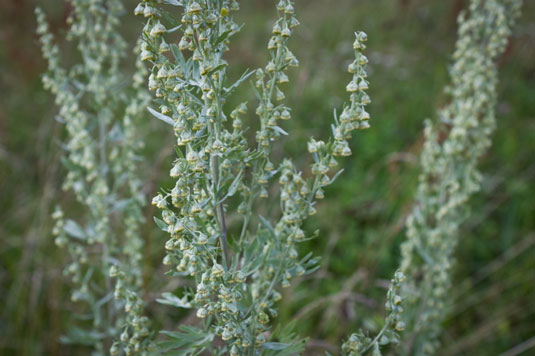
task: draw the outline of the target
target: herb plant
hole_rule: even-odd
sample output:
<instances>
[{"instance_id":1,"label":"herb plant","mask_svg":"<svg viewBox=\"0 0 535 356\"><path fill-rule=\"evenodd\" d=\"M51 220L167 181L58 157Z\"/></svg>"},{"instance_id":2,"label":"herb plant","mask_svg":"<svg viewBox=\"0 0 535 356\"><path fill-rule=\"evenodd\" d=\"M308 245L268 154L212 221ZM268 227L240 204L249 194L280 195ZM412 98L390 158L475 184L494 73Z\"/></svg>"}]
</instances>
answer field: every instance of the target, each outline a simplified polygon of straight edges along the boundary
<instances>
[{"instance_id":1,"label":"herb plant","mask_svg":"<svg viewBox=\"0 0 535 356\"><path fill-rule=\"evenodd\" d=\"M143 68L140 61L132 82L125 87L126 78L120 71L121 62L127 53L127 45L118 33L119 16L124 10L120 1L113 0L70 1L73 9L67 20L70 26L66 39L76 44L81 60L68 68L61 66L60 49L49 30L44 13L38 8L36 12L43 55L48 61L48 71L43 78L44 86L56 96L56 104L60 107L58 120L65 124L68 138L62 146L64 153L62 160L68 172L63 185L64 189L72 192L80 207L80 214L64 213L59 206L52 216L56 220L54 231L56 246L68 249L72 260L63 272L71 277L73 286L71 300L80 305L79 321L71 326L63 342L90 345L97 355L118 354L123 350L128 354L147 350L150 338L148 318L142 315L143 303L140 295L141 279L142 240L139 233L143 218L141 209L145 200L140 188L142 183L137 174L137 153L142 145L136 125L147 103L148 97L143 85Z\"/></svg>"},{"instance_id":2,"label":"herb plant","mask_svg":"<svg viewBox=\"0 0 535 356\"><path fill-rule=\"evenodd\" d=\"M246 72L235 83L229 83L226 71L228 64L222 55L228 50L229 40L241 28L233 21L232 12L239 9L237 1L219 0L205 1L173 0L166 3L183 9L181 20L172 12L166 12L157 1L143 1L134 11L148 19L144 31L141 58L150 64L149 89L155 93L157 107L149 110L155 117L173 126L177 141L177 157L169 173L175 180L175 185L154 197L153 204L162 210L162 219L155 219L161 229L169 233L164 264L171 267L170 275L193 278L196 287L183 291L181 297L166 293L162 302L181 308L194 308L202 322L199 327L181 326L178 331L165 332L170 338L165 351L177 349L188 355L206 351L214 355L288 355L302 352L304 342L285 331L270 333L272 319L277 316L276 302L281 298L280 287L288 288L294 278L313 271L318 263L310 254L300 256L297 244L315 236L302 230L304 220L316 213L315 201L324 197L324 188L334 182L339 173L337 157L352 155L347 141L354 130L368 129L370 116L364 108L370 101L367 91L365 44L367 35L357 31L354 43L355 58L347 70L354 75L346 88L351 98L338 117L335 111L331 137L324 141L311 138L307 145L314 162L307 173L300 171L288 157L276 162L271 156L273 143L286 132L280 125L291 118L291 110L284 102L283 86L288 82L287 69L298 66L298 60L288 47L288 41L298 23L292 1L280 0L276 7L278 16L267 47L270 60L266 66L253 72ZM256 108L259 124L254 145L247 141L243 119L248 110L245 102L230 110L225 105L235 88L250 77L254 80L252 87L258 103ZM400 297L396 294L403 275L397 274L389 299L391 313L386 327L392 336L398 318ZM357 334L343 347L347 354L357 355L361 348ZM371 347L378 347L377 340L365 340ZM171 37L178 30L181 37ZM274 208L265 209L266 204Z\"/></svg>"},{"instance_id":3,"label":"herb plant","mask_svg":"<svg viewBox=\"0 0 535 356\"><path fill-rule=\"evenodd\" d=\"M478 161L491 144L491 135L495 128L496 89L498 77L496 60L505 50L512 26L520 11L522 0L471 0L468 11L460 13L458 39L453 57L454 62L450 70L451 84L445 91L451 98L451 103L439 111L437 123L426 122L425 134L426 139L420 159L422 168L414 207L407 221L407 240L402 246L402 257L401 270L407 274L408 280L406 291L408 312L409 332L403 347L407 355L433 355L437 350L441 324L447 312L449 291L451 287L451 271L454 264L454 252L460 236L460 227L469 212L468 199L479 190L482 176L477 167Z\"/></svg>"}]
</instances>

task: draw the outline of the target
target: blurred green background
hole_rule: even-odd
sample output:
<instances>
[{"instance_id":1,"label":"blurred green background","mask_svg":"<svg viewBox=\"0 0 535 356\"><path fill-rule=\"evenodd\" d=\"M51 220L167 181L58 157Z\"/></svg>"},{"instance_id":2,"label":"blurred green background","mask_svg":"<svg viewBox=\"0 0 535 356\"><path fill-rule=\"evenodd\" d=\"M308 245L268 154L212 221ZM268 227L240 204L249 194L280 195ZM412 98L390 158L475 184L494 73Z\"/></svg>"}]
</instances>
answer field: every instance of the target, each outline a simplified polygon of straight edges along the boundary
<instances>
[{"instance_id":1,"label":"blurred green background","mask_svg":"<svg viewBox=\"0 0 535 356\"><path fill-rule=\"evenodd\" d=\"M456 15L468 2L464 0L296 0L296 10L301 22L290 45L302 65L291 73L287 101L293 109L293 120L284 128L292 134L275 155L289 154L304 167L307 162L305 143L310 134L319 137L329 128L333 107L339 107L346 97L344 89L351 76L344 71L352 56L353 31L364 30L369 34L368 49L372 128L356 135L352 143L353 156L343 162L345 172L327 192L315 219L308 222L308 229L320 229L320 237L303 247L323 257L322 268L286 293L280 305L280 323L297 317L299 334L310 337L306 355L336 352L341 339L361 326L373 332L381 326L385 289L399 262L399 245L404 238L404 220L410 209L416 184L424 118L434 117L435 109L447 101L441 90L447 83L447 70L456 37ZM70 206L73 198L59 189L65 172L59 161L63 127L54 120L57 110L52 96L41 87L40 75L45 69L35 34L34 7L38 4L46 9L53 32L63 38L69 5L59 0L1 0L0 5L0 355L87 355L88 349L58 343L74 310L69 298L69 282L60 272L68 260L64 250L57 249L51 236L51 210L57 202ZM527 0L507 53L499 60L500 78L497 128L490 151L480 164L486 178L482 191L471 201L472 215L462 228L449 307L440 355L535 355L535 71L535 1ZM267 55L265 48L274 14L274 1L243 1L238 20L246 25L234 39L227 57L232 75L265 64ZM149 313L157 322L155 327L172 328L186 317L154 301L162 291L174 291L178 284L165 275L161 264L165 236L152 227L153 208L146 206L144 273ZM144 189L149 199L160 185L168 182L167 173L173 154L173 138L166 126L147 117L145 134L146 148L139 172L146 183ZM125 1L128 10L123 19L123 35L132 43L141 31L142 21L131 14L136 1ZM251 99L247 84L235 97L236 102ZM69 61L76 57L71 45L65 45L63 55ZM132 68L133 54L125 63L125 68Z\"/></svg>"}]
</instances>

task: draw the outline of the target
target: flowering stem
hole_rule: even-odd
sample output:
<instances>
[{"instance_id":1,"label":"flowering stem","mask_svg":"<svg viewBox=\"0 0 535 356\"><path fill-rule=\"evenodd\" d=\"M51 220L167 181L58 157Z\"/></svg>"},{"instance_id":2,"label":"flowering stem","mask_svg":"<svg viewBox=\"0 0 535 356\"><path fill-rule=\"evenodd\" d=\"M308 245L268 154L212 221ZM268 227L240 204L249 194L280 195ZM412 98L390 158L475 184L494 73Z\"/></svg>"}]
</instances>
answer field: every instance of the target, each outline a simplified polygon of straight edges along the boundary
<instances>
[{"instance_id":1,"label":"flowering stem","mask_svg":"<svg viewBox=\"0 0 535 356\"><path fill-rule=\"evenodd\" d=\"M217 208L219 212L220 236L220 243L223 254L223 266L227 269L229 268L230 260L227 236L227 230L224 209L223 202L220 202ZM221 134L222 119L222 104L219 96L218 89L214 83L213 80L209 79L209 83L215 95L215 102L217 103L216 110L217 118L215 127L216 139L219 139ZM211 164L212 164L213 179L216 189L216 194L220 185L218 168L219 166L218 157L212 154ZM216 198L217 200L217 193Z\"/></svg>"},{"instance_id":2,"label":"flowering stem","mask_svg":"<svg viewBox=\"0 0 535 356\"><path fill-rule=\"evenodd\" d=\"M223 203L220 203L219 206L220 216L221 232L220 239L221 247L223 251L224 265L227 269L229 267L230 259L229 254L229 250L227 238L227 230L224 211Z\"/></svg>"},{"instance_id":3,"label":"flowering stem","mask_svg":"<svg viewBox=\"0 0 535 356\"><path fill-rule=\"evenodd\" d=\"M98 119L99 129L99 133L98 138L99 142L100 174L102 182L105 184L107 180L106 177L106 169L107 164L106 153L106 123L104 118L101 117L96 119ZM113 292L113 288L112 284L111 279L108 273L109 267L108 263L110 253L108 243L109 245L109 241L104 240L102 243L102 254L101 256L102 270L106 272L104 274L106 290L109 294ZM111 302L107 302L107 325L112 325L113 313L113 306ZM109 345L105 345L107 350L108 346ZM106 236L105 239L110 236Z\"/></svg>"}]
</instances>

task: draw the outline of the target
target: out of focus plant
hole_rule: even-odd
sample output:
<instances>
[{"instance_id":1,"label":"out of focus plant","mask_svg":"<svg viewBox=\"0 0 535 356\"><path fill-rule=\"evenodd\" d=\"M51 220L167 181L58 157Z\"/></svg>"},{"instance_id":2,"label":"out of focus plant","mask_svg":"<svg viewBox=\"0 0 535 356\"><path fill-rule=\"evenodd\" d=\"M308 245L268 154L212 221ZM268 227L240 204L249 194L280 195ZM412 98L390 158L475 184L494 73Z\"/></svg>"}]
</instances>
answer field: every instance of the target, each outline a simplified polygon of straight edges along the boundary
<instances>
[{"instance_id":1,"label":"out of focus plant","mask_svg":"<svg viewBox=\"0 0 535 356\"><path fill-rule=\"evenodd\" d=\"M157 107L150 110L153 115L173 127L177 141L177 157L169 171L176 184L154 197L153 204L162 210L162 219L156 219L157 224L170 235L165 245L167 253L163 263L171 267L169 275L192 278L195 284L192 289L184 288L181 297L168 293L161 301L179 308L194 308L202 323L198 326L180 326L177 331L168 331L169 341L164 344L165 350L191 355L206 352L215 355L292 355L302 352L305 343L287 329L278 329L271 333L271 320L277 316L276 302L281 299L280 287L287 288L295 277L314 271L318 262L309 254L300 257L297 244L316 236L301 229L305 220L316 213L315 201L324 197L324 188L333 183L340 172L337 168L337 157L352 155L347 141L354 130L369 128L369 116L364 107L370 102L365 69L368 60L363 54L367 35L359 31L354 42L355 60L348 66L353 78L346 88L350 95L350 103L345 105L339 117L335 112L331 135L326 141L310 139L307 146L313 160L309 172L302 173L287 156L278 162L271 156L273 143L287 132L278 125L291 118L291 110L284 102L282 86L288 82L287 69L298 66L298 60L286 45L297 24L292 0L280 0L276 7L278 16L268 43L269 62L264 68L245 73L234 83L229 82L226 71L228 64L222 56L228 49L229 39L240 30L231 14L240 8L235 0L171 0L168 4L183 8L182 17L164 10L159 1L148 0L140 3L134 12L148 19L144 29L141 58L150 64L149 89L155 93ZM259 121L255 144L248 144L242 119L247 111L246 102L229 111L225 104L234 89L250 77L254 78L252 89L258 101L256 111ZM397 293L403 275L397 274L389 294L387 326L380 336L384 344L395 334L391 329L398 325L400 297ZM355 334L344 347L344 354L355 355L365 352L358 344L361 339L367 349L378 348L378 342ZM174 41L171 37L177 30L181 36Z\"/></svg>"},{"instance_id":2,"label":"out of focus plant","mask_svg":"<svg viewBox=\"0 0 535 356\"><path fill-rule=\"evenodd\" d=\"M61 48L55 43L42 10L36 9L42 52L48 63L48 70L43 78L44 86L55 95L59 111L58 120L66 125L67 139L61 146L64 152L62 160L68 172L62 187L67 191L71 191L81 207L80 214L64 213L59 206L53 214L55 221L54 233L57 246L68 249L72 260L65 270L65 274L71 277L73 288L71 299L80 306L79 321L73 324L64 338L65 342L90 345L98 355L126 353L146 354L150 344L149 320L142 314L144 304L140 294L142 278L140 269L143 243L138 231L144 219L141 210L145 200L141 190L141 182L137 174L137 151L143 146L135 123L147 104L148 97L143 85L143 68L139 60L131 85L119 67L128 53L126 43L119 34L119 16L124 10L119 0L70 1L73 9L67 20L70 26L66 39L75 44L80 54L80 61L67 68L61 65Z\"/></svg>"},{"instance_id":3,"label":"out of focus plant","mask_svg":"<svg viewBox=\"0 0 535 356\"><path fill-rule=\"evenodd\" d=\"M495 127L496 88L498 77L496 60L505 50L512 26L520 11L522 0L471 0L468 11L460 13L458 39L453 57L454 62L450 70L451 84L445 91L451 98L451 103L439 112L437 122L426 121L425 133L426 139L420 160L422 168L414 207L407 221L407 240L402 246L403 261L400 268L407 275L408 281L405 288L407 300L408 331L404 348L407 355L433 355L437 350L441 324L447 313L451 284L451 270L454 263L454 252L459 239L459 228L468 214L468 198L479 190L482 178L477 168L478 161L491 144L491 135Z\"/></svg>"},{"instance_id":4,"label":"out of focus plant","mask_svg":"<svg viewBox=\"0 0 535 356\"><path fill-rule=\"evenodd\" d=\"M400 290L405 280L405 276L401 271L397 271L391 281L391 286L387 293L387 300L385 306L387 313L385 323L382 329L372 338L362 330L357 333L352 334L342 346L342 356L360 356L367 355L378 356L382 355L381 351L381 347L390 344L397 345L400 341L400 337L399 332L405 330L405 323L402 319L402 315L403 309L402 304L403 300L400 293Z\"/></svg>"}]
</instances>

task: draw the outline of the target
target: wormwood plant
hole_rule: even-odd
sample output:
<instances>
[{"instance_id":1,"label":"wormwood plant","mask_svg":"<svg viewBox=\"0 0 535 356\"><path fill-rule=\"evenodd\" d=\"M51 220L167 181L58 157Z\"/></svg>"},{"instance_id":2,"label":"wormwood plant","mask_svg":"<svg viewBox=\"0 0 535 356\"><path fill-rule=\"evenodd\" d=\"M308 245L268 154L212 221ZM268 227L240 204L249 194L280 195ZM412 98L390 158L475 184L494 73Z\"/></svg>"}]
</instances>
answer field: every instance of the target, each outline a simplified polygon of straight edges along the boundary
<instances>
[{"instance_id":1,"label":"wormwood plant","mask_svg":"<svg viewBox=\"0 0 535 356\"><path fill-rule=\"evenodd\" d=\"M148 318L142 316L143 302L139 295L142 282L141 277L142 241L139 235L139 228L143 220L141 209L145 199L140 192L141 183L137 175L137 152L141 146L135 123L147 103L147 95L143 87L143 75L141 61L130 85L119 69L122 60L126 55L126 44L119 34L119 16L124 10L119 0L71 0L72 11L67 20L70 26L66 39L76 44L81 59L69 68L61 67L60 48L55 43L42 10L36 10L43 55L48 60L48 71L43 78L44 85L56 96L56 102L60 109L58 118L66 127L67 141L61 146L64 152L63 161L68 172L63 184L64 189L72 192L81 207L81 215L75 220L74 214L66 214L58 207L53 215L55 222L54 232L56 245L68 249L72 260L64 272L72 278L73 291L71 298L80 308L79 321L69 329L69 334L64 338L65 342L91 345L98 355L117 355L123 350L128 355L134 352L145 354L150 345Z\"/></svg>"},{"instance_id":2,"label":"wormwood plant","mask_svg":"<svg viewBox=\"0 0 535 356\"><path fill-rule=\"evenodd\" d=\"M172 351L177 354L192 355L204 352L213 355L293 355L303 351L304 343L286 328L272 329L272 319L277 316L276 302L281 299L280 287L287 288L296 277L314 271L318 261L310 255L300 256L297 244L315 236L302 230L303 222L316 212L315 201L324 197L324 188L334 182L339 173L337 157L351 155L348 140L354 130L369 128L369 116L364 107L370 102L365 70L367 59L362 53L367 38L365 33L359 31L354 42L355 58L348 68L354 77L346 87L351 99L339 116L335 112L331 135L326 141L310 139L308 149L314 159L309 171L301 172L288 157L276 161L272 156L272 147L279 137L287 134L280 125L291 118L291 110L284 102L282 86L288 82L287 70L299 62L287 46L290 36L298 24L292 1L280 0L276 6L278 16L268 44L269 62L264 68L245 73L234 83L229 82L226 71L228 65L223 55L228 49L229 39L242 28L233 21L232 13L240 8L235 0L166 0L172 11L167 13L159 1L149 0L139 3L134 12L148 19L144 28L141 58L150 65L149 89L155 93L156 108L148 109L155 117L171 125L176 135L177 157L169 173L176 185L154 196L153 204L162 210L162 219L155 219L159 227L169 234L163 263L170 267L169 275L190 278L194 283L193 288L184 288L180 297L167 292L161 302L180 308L195 309L200 322L197 326L180 326L177 331L164 332L170 338L163 345L163 352ZM397 272L387 298L388 317L384 329L373 340L362 333L352 335L343 347L343 355L362 355L369 351L379 354L379 345L398 340L394 329L403 329L403 323L399 321L401 297L397 293L404 276ZM247 112L247 102L230 109L225 104L235 88L252 77L252 88L257 100L256 113L260 123L253 143L248 143L242 119ZM182 18L177 18L174 7L182 8Z\"/></svg>"},{"instance_id":3,"label":"wormwood plant","mask_svg":"<svg viewBox=\"0 0 535 356\"><path fill-rule=\"evenodd\" d=\"M514 22L520 11L522 0L471 0L468 11L459 15L459 29L453 65L450 70L451 84L445 91L451 98L451 103L439 111L437 123L427 121L425 131L426 139L421 156L422 171L420 175L415 205L407 221L407 240L402 246L402 259L401 270L407 274L409 282L407 286L407 305L410 310L409 331L404 348L407 355L433 355L437 349L441 323L447 313L448 297L451 284L451 269L454 263L453 255L459 238L459 228L468 213L468 198L479 190L482 178L477 168L477 162L491 144L490 136L495 128L495 114L497 75L496 59L504 52Z\"/></svg>"}]
</instances>

